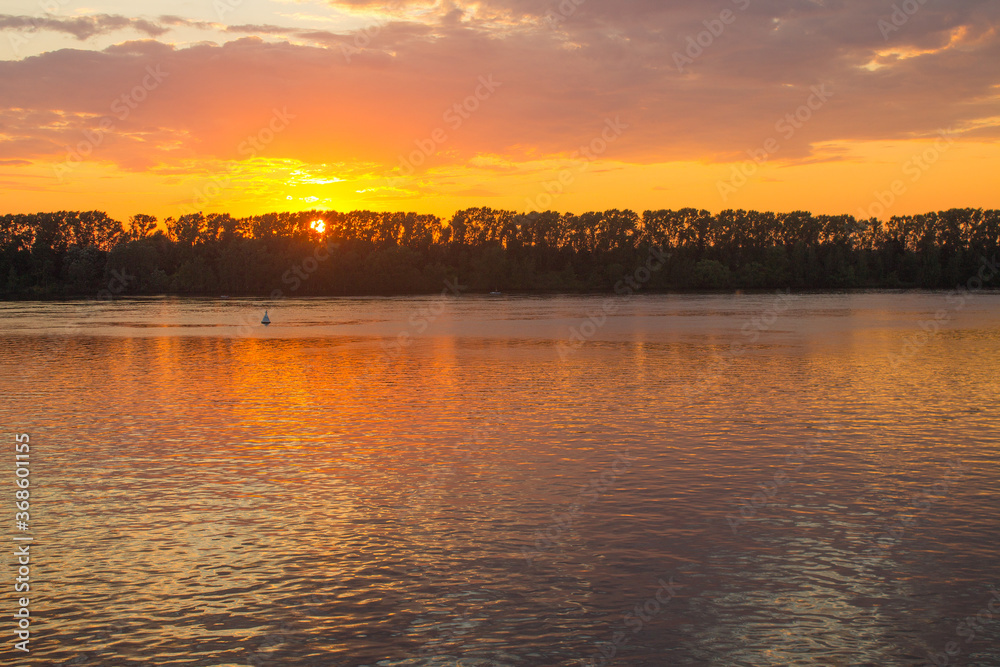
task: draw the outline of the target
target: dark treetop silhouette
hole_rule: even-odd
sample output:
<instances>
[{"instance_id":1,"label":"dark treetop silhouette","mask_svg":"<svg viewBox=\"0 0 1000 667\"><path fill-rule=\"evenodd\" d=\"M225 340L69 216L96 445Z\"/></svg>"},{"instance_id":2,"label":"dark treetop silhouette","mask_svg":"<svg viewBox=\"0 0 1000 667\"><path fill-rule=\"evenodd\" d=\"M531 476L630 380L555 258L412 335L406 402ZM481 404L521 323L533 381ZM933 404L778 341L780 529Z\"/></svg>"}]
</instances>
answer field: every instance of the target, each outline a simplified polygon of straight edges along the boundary
<instances>
[{"instance_id":1,"label":"dark treetop silhouette","mask_svg":"<svg viewBox=\"0 0 1000 667\"><path fill-rule=\"evenodd\" d=\"M8 297L94 296L113 282L120 295L183 294L269 295L278 290L287 295L354 295L440 292L445 281L458 279L472 291L608 291L645 261L654 246L670 256L643 288L650 291L669 290L756 288L862 288L895 287L952 288L976 273L984 257L994 262L1000 240L1000 210L961 209L892 218L887 222L843 216L727 210L716 215L698 209L648 211L612 210L574 215L550 211L528 214L483 208L458 211L446 222L437 216L405 213L310 211L235 218L227 214L191 214L164 220L165 234L151 215L134 215L126 226L100 211L4 215L0 227L0 292ZM325 230L318 233L311 225L322 218Z\"/></svg>"}]
</instances>

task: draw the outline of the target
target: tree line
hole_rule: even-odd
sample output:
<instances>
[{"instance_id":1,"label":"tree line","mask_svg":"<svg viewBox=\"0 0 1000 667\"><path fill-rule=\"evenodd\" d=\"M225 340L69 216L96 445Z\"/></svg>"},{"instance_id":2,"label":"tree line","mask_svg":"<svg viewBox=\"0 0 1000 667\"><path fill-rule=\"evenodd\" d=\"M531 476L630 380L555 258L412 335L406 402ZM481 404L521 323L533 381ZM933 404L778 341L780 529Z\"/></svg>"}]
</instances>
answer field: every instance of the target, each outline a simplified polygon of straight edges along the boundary
<instances>
[{"instance_id":1,"label":"tree line","mask_svg":"<svg viewBox=\"0 0 1000 667\"><path fill-rule=\"evenodd\" d=\"M976 275L983 259L995 259L1000 243L1000 210L958 209L879 220L840 216L731 210L715 214L694 208L637 212L616 209L577 215L552 211L528 213L475 207L457 212L448 219L418 213L309 211L248 216L195 213L162 221L145 214L134 215L124 224L99 211L3 215L0 222L0 293L8 298L94 297L113 284L118 295L367 295L439 293L446 281L457 280L471 291L608 291L645 262L654 247L668 258L642 287L648 291L760 289L953 288Z\"/></svg>"}]
</instances>

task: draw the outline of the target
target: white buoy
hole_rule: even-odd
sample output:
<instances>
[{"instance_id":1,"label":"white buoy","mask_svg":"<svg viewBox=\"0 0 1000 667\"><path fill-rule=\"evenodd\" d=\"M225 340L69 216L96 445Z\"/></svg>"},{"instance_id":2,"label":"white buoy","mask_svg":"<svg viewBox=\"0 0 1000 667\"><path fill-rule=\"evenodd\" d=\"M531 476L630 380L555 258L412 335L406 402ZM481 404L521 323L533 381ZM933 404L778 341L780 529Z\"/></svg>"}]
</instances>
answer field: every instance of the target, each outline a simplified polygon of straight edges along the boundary
<instances>
[{"instance_id":1,"label":"white buoy","mask_svg":"<svg viewBox=\"0 0 1000 667\"><path fill-rule=\"evenodd\" d=\"M262 324L266 326L270 324L270 319L269 319L267 311L265 309L265 313L261 322Z\"/></svg>"}]
</instances>

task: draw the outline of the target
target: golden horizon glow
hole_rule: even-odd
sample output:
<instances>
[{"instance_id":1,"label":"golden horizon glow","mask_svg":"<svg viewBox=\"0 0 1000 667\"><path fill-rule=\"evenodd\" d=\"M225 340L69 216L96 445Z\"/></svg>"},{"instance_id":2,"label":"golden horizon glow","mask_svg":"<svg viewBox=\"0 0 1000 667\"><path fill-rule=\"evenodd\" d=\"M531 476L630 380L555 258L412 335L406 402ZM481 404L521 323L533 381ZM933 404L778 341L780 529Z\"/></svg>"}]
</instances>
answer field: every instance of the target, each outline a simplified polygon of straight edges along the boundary
<instances>
[{"instance_id":1,"label":"golden horizon glow","mask_svg":"<svg viewBox=\"0 0 1000 667\"><path fill-rule=\"evenodd\" d=\"M49 164L20 165L16 175L0 167L0 179L19 178L29 186L5 193L5 213L30 213L45 210L104 210L120 221L140 212L155 215L161 220L194 212L227 213L240 217L278 211L338 210L411 211L447 217L459 209L483 206L527 212L532 204L566 213L627 207L637 211L694 207L715 213L729 208L781 211L806 210L819 214L861 216L862 209L882 219L951 208L997 208L994 191L983 191L981 176L1000 163L1000 145L989 142L959 142L934 154L934 139L890 142L860 142L823 146L822 150L841 157L802 164L774 159L761 166L725 199L719 191L720 184L731 183L741 168L748 172L749 159L736 162L691 161L642 165L610 160L585 168L564 156L520 162L507 161L501 170L491 172L484 186L485 158L454 166L440 166L406 178L388 177L364 169L336 183L300 185L289 182L284 174L308 166L295 161L246 161L218 167L220 174L126 171L106 163L83 163L60 186ZM877 206L879 193L889 192L898 180L906 187L883 212ZM551 196L546 189L568 171L563 193ZM927 152L938 159L925 170L914 162Z\"/></svg>"}]
</instances>

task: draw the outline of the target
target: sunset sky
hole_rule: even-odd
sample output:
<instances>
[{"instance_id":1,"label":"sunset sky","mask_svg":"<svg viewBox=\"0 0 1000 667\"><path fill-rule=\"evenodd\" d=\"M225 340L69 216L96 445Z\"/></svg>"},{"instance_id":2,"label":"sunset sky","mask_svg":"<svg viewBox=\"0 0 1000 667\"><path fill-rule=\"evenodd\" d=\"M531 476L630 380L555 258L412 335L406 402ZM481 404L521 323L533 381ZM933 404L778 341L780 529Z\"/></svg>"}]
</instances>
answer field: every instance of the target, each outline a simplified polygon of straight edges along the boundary
<instances>
[{"instance_id":1,"label":"sunset sky","mask_svg":"<svg viewBox=\"0 0 1000 667\"><path fill-rule=\"evenodd\" d=\"M3 213L100 208L119 218L142 212L165 218L197 210L241 215L310 208L404 210L445 215L468 206L579 211L613 208L749 208L883 217L955 207L1000 207L1000 4L994 0L734 0L667 2L656 0L487 0L479 2L224 0L117 2L96 0L5 0L0 18L0 193Z\"/></svg>"}]
</instances>

